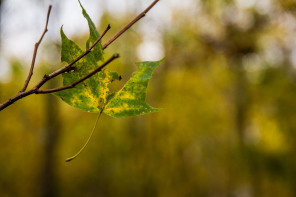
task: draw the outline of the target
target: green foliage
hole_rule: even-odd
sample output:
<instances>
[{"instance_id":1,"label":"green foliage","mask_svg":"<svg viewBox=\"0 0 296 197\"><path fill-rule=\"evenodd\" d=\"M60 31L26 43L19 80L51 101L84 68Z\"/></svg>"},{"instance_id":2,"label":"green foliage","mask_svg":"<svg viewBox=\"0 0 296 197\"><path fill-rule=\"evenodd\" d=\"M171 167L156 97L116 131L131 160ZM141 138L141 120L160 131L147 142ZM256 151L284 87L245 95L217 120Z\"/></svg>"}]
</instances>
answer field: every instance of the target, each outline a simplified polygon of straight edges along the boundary
<instances>
[{"instance_id":1,"label":"green foliage","mask_svg":"<svg viewBox=\"0 0 296 197\"><path fill-rule=\"evenodd\" d=\"M116 93L111 93L108 86L112 81L121 79L118 74L107 70L103 70L71 89L63 90L54 94L70 105L84 111L98 113L104 111L107 115L115 117L122 117L135 116L149 113L159 111L159 109L154 108L147 104L145 100L148 82L154 71L160 64L163 60L153 62L144 62L136 63L140 71L135 72L129 81L124 86L121 90ZM67 85L72 83L87 75L98 67L97 61L103 61L103 51L101 42L99 42L90 53L80 60L75 65L75 69L62 75L63 79L63 85ZM68 39L61 27L61 39L62 43L61 52L61 60L70 63L84 52L76 43ZM86 43L87 50L92 42L93 44L100 35L91 19L80 3L83 15L87 20L90 32L90 36Z\"/></svg>"}]
</instances>

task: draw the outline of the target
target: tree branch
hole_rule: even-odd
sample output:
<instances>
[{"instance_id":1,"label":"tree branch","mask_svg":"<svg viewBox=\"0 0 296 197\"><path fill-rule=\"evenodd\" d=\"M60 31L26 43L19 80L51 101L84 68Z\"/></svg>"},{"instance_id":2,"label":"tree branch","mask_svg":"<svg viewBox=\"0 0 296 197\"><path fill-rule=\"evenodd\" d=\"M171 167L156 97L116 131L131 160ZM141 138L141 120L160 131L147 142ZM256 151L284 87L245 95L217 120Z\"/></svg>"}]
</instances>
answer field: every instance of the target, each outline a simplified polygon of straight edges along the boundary
<instances>
[{"instance_id":1,"label":"tree branch","mask_svg":"<svg viewBox=\"0 0 296 197\"><path fill-rule=\"evenodd\" d=\"M18 100L23 98L32 94L34 94L34 90L32 89L24 92L20 92L6 101L4 103L0 104L0 111L4 109L12 104Z\"/></svg>"},{"instance_id":2,"label":"tree branch","mask_svg":"<svg viewBox=\"0 0 296 197\"><path fill-rule=\"evenodd\" d=\"M52 93L64 90L73 88L80 83L81 83L87 79L91 77L102 70L102 69L114 60L114 59L119 58L119 54L115 54L110 58L106 61L106 62L96 69L92 71L92 72L78 80L68 85L62 87L50 89L44 90L38 90L34 93L37 94L43 94Z\"/></svg>"},{"instance_id":3,"label":"tree branch","mask_svg":"<svg viewBox=\"0 0 296 197\"><path fill-rule=\"evenodd\" d=\"M103 49L105 49L114 41L119 37L127 30L132 26L138 21L146 15L153 6L154 8L154 5L158 2L160 1L158 0L156 0L142 12L130 22L125 26L116 34L109 40L103 45Z\"/></svg>"},{"instance_id":4,"label":"tree branch","mask_svg":"<svg viewBox=\"0 0 296 197\"><path fill-rule=\"evenodd\" d=\"M41 81L30 90L26 90L33 74L34 67L38 48L44 36L47 31L47 29L50 13L52 6L49 6L45 28L43 33L39 41L35 45L31 66L29 74L21 91L0 105L0 111L1 111L15 102L23 98L32 94L42 94L51 93L71 88L75 87L78 84L89 78L100 71L113 60L119 57L118 53L114 55L101 66L96 69L90 73L86 76L71 84L58 88L51 89L45 90L40 90L41 87L48 81L59 75L72 69L74 64L88 54L104 36L110 28L110 24L106 29L100 37L83 53L69 64L49 74L44 75ZM160 0L156 0L136 17L124 27L108 41L103 45L103 49L105 49L113 42L119 37L127 30L138 21L146 15L146 13Z\"/></svg>"},{"instance_id":5,"label":"tree branch","mask_svg":"<svg viewBox=\"0 0 296 197\"><path fill-rule=\"evenodd\" d=\"M86 55L89 53L104 36L110 29L111 28L110 24L109 24L106 29L101 35L87 50L74 60L72 62L65 66L57 70L50 74L44 76L42 80L33 88L38 89L41 87L49 80L59 75L72 69L73 68L72 66Z\"/></svg>"},{"instance_id":6,"label":"tree branch","mask_svg":"<svg viewBox=\"0 0 296 197\"><path fill-rule=\"evenodd\" d=\"M20 99L30 95L33 94L38 94L39 89L49 80L61 74L70 70L74 64L90 52L95 46L104 36L111 27L108 24L108 26L101 36L83 53L69 64L53 72L53 73L44 75L44 76L40 82L33 88L29 90L25 91L21 91L17 94L6 101L4 103L0 104L0 111L1 111L15 102Z\"/></svg>"},{"instance_id":7,"label":"tree branch","mask_svg":"<svg viewBox=\"0 0 296 197\"><path fill-rule=\"evenodd\" d=\"M47 28L48 26L49 18L52 6L51 4L48 9L47 17L46 19L46 23L43 33L40 38L38 42L35 45L35 46L32 59L30 70L27 78L21 91L19 92L24 92L27 88L33 74L34 66L35 66L35 62L37 54L38 48L40 44L41 43L44 36L48 30Z\"/></svg>"}]
</instances>

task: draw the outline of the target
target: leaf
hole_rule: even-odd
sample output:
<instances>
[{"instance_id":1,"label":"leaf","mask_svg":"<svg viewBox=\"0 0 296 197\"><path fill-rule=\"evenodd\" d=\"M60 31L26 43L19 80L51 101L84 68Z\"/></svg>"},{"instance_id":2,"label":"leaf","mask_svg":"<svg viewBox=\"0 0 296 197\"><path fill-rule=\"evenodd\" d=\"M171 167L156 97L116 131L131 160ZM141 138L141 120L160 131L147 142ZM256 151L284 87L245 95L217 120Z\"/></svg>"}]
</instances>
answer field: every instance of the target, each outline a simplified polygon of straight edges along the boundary
<instances>
[{"instance_id":1,"label":"leaf","mask_svg":"<svg viewBox=\"0 0 296 197\"><path fill-rule=\"evenodd\" d=\"M83 7L80 1L79 2L79 3L82 9L82 13L86 20L87 20L89 28L90 34L89 38L86 43L86 48L87 50L90 46L90 44L94 43L100 36L100 35L95 26L93 22L89 16L86 11ZM101 41L93 48L93 49L91 53L93 54L90 54L95 56L93 57L97 60L95 61L103 61L103 51Z\"/></svg>"},{"instance_id":2,"label":"leaf","mask_svg":"<svg viewBox=\"0 0 296 197\"><path fill-rule=\"evenodd\" d=\"M112 81L120 79L117 73L103 70L73 88L65 90L55 93L55 95L59 97L67 103L72 106L84 111L93 112L101 112L102 108L105 106L109 99L112 95L109 90L108 86ZM95 60L94 56L87 55L75 64L75 70L62 74L63 80L63 85L67 85L72 83L76 81L85 76L98 67ZM79 46L69 39L67 37L64 33L61 27L61 36L62 42L61 53L62 61L69 63L84 52Z\"/></svg>"},{"instance_id":3,"label":"leaf","mask_svg":"<svg viewBox=\"0 0 296 197\"><path fill-rule=\"evenodd\" d=\"M81 82L82 78L90 76L88 74L92 72L98 67L97 62L103 59L103 51L101 43L100 41L93 49L93 50L83 57L73 65L73 70L62 74L64 86L71 84L79 80L81 83L78 83L75 87L54 93L57 96L70 105L84 111L93 112L98 112L99 114L94 127L88 139L81 149L73 156L66 159L67 162L71 161L77 157L84 149L88 143L95 129L100 116L104 111L108 116L119 117L125 117L141 115L158 111L161 109L154 108L146 103L146 91L149 79L151 78L154 71L162 62L163 60L152 62L141 62L137 63L139 70L135 72L123 88L116 93L111 93L108 86L113 80L121 80L117 73L105 70L102 70L91 77ZM70 63L85 52L74 42L66 37L61 26L60 32L62 45L61 46L61 60ZM83 7L79 0L78 0L82 9L82 12L88 23L90 34L89 38L86 43L86 50L89 48L90 44L95 42L100 35L91 19Z\"/></svg>"},{"instance_id":4,"label":"leaf","mask_svg":"<svg viewBox=\"0 0 296 197\"><path fill-rule=\"evenodd\" d=\"M121 90L116 93L111 93L108 86L112 81L121 79L120 78L117 73L105 70L98 73L72 88L61 91L54 94L70 105L84 111L99 113L105 112L107 115L115 117L125 117L141 115L158 111L161 109L154 108L146 103L146 91L149 79L150 79L154 71L160 64L163 60L154 62L143 62L137 63L139 70L135 72L128 82L124 86ZM87 75L98 67L97 61L103 60L103 52L101 43L98 43L91 52L75 63L74 70L62 74L63 80L63 86L68 85L78 80ZM70 63L84 52L81 48L64 34L62 27L61 28L61 38L62 42L61 51L61 60ZM86 43L86 48L89 48L90 43L95 41L100 36L96 29L94 24L79 1L84 16L88 22L90 32L90 36Z\"/></svg>"},{"instance_id":5,"label":"leaf","mask_svg":"<svg viewBox=\"0 0 296 197\"><path fill-rule=\"evenodd\" d=\"M119 92L118 91L105 107L104 111L107 115L119 118L120 117L125 117L141 115L153 112L159 111L161 109L154 108L147 104L145 100L146 98L146 91L148 84L148 82L152 75L154 71L164 60L153 62L141 62L137 63L139 70L133 74L133 75L130 79Z\"/></svg>"}]
</instances>

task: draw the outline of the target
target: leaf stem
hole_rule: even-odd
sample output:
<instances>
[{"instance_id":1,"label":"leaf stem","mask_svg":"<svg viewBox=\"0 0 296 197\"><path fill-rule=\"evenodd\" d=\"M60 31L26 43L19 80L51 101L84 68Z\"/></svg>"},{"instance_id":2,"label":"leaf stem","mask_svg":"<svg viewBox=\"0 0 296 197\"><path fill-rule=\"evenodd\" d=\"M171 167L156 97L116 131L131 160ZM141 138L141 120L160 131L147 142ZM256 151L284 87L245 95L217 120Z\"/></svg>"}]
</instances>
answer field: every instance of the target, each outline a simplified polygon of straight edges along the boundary
<instances>
[{"instance_id":1,"label":"leaf stem","mask_svg":"<svg viewBox=\"0 0 296 197\"><path fill-rule=\"evenodd\" d=\"M92 136L97 125L99 119L104 109L102 109L102 110L99 114L97 118L94 126L91 132L89 137L86 142L80 150L73 156L66 159L65 161L68 162L72 161L74 159L82 152L89 142Z\"/></svg>"}]
</instances>

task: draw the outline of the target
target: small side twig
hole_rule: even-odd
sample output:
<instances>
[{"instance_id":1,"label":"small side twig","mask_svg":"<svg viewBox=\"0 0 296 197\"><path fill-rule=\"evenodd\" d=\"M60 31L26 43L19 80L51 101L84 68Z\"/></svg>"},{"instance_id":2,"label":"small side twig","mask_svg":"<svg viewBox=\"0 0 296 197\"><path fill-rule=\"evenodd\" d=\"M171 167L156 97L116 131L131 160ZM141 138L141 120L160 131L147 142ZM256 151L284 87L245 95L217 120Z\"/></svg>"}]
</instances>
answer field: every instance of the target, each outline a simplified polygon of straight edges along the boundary
<instances>
[{"instance_id":1,"label":"small side twig","mask_svg":"<svg viewBox=\"0 0 296 197\"><path fill-rule=\"evenodd\" d=\"M156 0L142 12L136 17L125 26L116 34L109 40L103 45L103 49L105 49L113 42L119 37L132 26L138 21L146 15L152 7L154 7L157 2L159 2L159 0Z\"/></svg>"},{"instance_id":2,"label":"small side twig","mask_svg":"<svg viewBox=\"0 0 296 197\"><path fill-rule=\"evenodd\" d=\"M48 9L46 21L45 27L43 33L40 38L38 42L36 43L35 44L32 60L30 70L27 78L25 82L23 87L20 92L24 92L27 88L33 74L33 72L35 64L38 48L43 39L44 36L48 30L47 28L48 26L49 18L52 7L52 5L50 5Z\"/></svg>"},{"instance_id":3,"label":"small side twig","mask_svg":"<svg viewBox=\"0 0 296 197\"><path fill-rule=\"evenodd\" d=\"M87 79L91 77L102 70L102 69L110 63L117 58L119 58L119 54L115 54L104 63L101 66L94 70L92 72L78 80L68 85L62 87L50 89L42 90L37 90L35 94L43 94L52 93L64 90L73 88L80 83L81 83Z\"/></svg>"}]
</instances>

